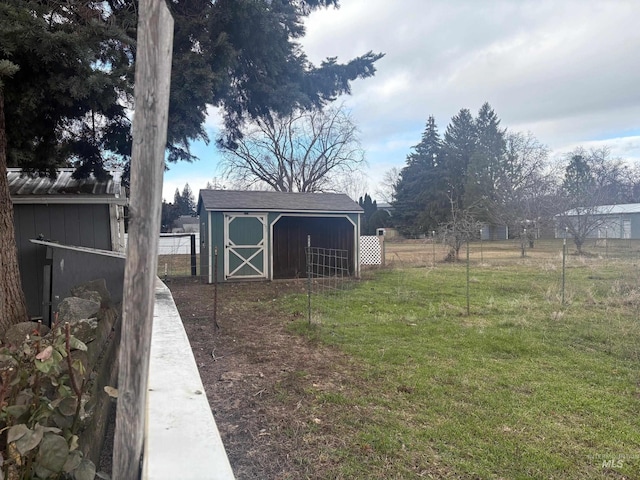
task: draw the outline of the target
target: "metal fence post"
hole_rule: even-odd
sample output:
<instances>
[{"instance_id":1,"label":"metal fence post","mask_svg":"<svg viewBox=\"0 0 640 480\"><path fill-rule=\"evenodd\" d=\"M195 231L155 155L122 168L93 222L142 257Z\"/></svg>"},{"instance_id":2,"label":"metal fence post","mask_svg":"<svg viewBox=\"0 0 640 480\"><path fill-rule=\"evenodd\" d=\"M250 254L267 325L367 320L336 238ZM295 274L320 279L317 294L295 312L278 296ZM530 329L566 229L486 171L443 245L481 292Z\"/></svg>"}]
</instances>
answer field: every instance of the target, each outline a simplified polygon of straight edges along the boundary
<instances>
[{"instance_id":1,"label":"metal fence post","mask_svg":"<svg viewBox=\"0 0 640 480\"><path fill-rule=\"evenodd\" d=\"M214 327L217 331L220 328L217 322L218 297L218 248L216 245L214 248L214 308L213 317Z\"/></svg>"},{"instance_id":2,"label":"metal fence post","mask_svg":"<svg viewBox=\"0 0 640 480\"><path fill-rule=\"evenodd\" d=\"M471 315L470 314L470 256L469 239L467 239L466 244L466 302L467 316Z\"/></svg>"},{"instance_id":3,"label":"metal fence post","mask_svg":"<svg viewBox=\"0 0 640 480\"><path fill-rule=\"evenodd\" d=\"M568 230L568 226L565 230L565 235L563 241L563 247L562 270L562 305L566 304L565 303L565 280L566 260L567 240Z\"/></svg>"},{"instance_id":4,"label":"metal fence post","mask_svg":"<svg viewBox=\"0 0 640 480\"><path fill-rule=\"evenodd\" d=\"M311 292L312 294L311 277L312 274L311 269L312 269L311 262L311 237L309 234L307 237L307 272L308 306L308 323L311 324Z\"/></svg>"},{"instance_id":5,"label":"metal fence post","mask_svg":"<svg viewBox=\"0 0 640 480\"><path fill-rule=\"evenodd\" d=\"M196 276L197 274L196 259L196 247L195 234L191 234L190 237L190 252L191 258L190 256L191 274L192 276Z\"/></svg>"}]
</instances>

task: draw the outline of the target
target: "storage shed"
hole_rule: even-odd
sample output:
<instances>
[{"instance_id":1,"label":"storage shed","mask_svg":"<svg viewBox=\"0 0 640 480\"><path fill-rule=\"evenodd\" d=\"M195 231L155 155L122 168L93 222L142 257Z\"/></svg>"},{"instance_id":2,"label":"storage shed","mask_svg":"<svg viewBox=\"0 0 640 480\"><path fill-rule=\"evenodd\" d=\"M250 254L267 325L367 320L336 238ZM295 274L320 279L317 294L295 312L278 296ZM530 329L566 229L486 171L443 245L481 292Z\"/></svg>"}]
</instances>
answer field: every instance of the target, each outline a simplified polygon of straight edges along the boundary
<instances>
[{"instance_id":1,"label":"storage shed","mask_svg":"<svg viewBox=\"0 0 640 480\"><path fill-rule=\"evenodd\" d=\"M359 250L360 219L363 209L345 194L325 193L293 193L254 191L200 190L197 209L200 221L200 262L202 275L207 277L210 283L214 281L214 252L217 246L218 256L217 280L221 281L262 279L267 280L304 277L306 273L306 253L307 239L310 235L312 246L347 251L349 274L358 277L360 273Z\"/></svg>"},{"instance_id":2,"label":"storage shed","mask_svg":"<svg viewBox=\"0 0 640 480\"><path fill-rule=\"evenodd\" d=\"M127 199L122 185L120 172L111 172L108 180L100 181L93 177L77 180L73 178L74 168L59 169L57 178L33 177L23 174L20 168L9 168L8 173L9 188L14 211L14 222L19 264L23 288L26 297L28 314L33 317L43 317L43 311L51 305L43 306L43 289L47 278L51 273L51 259L46 258L46 247L29 241L33 239L45 240L67 245L113 251L124 251L124 222L123 209Z\"/></svg>"}]
</instances>

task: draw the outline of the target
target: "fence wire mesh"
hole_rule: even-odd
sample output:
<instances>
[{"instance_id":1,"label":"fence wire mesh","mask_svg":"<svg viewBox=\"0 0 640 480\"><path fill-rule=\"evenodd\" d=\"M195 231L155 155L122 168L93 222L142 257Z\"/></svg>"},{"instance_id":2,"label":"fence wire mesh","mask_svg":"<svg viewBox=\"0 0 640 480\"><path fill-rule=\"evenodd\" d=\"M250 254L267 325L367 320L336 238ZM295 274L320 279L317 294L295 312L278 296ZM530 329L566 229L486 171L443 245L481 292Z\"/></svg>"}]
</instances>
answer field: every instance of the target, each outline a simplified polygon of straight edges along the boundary
<instances>
[{"instance_id":1,"label":"fence wire mesh","mask_svg":"<svg viewBox=\"0 0 640 480\"><path fill-rule=\"evenodd\" d=\"M308 322L313 323L322 323L330 319L335 319L344 314L346 303L343 293L351 287L353 280L348 250L306 246L308 297Z\"/></svg>"}]
</instances>

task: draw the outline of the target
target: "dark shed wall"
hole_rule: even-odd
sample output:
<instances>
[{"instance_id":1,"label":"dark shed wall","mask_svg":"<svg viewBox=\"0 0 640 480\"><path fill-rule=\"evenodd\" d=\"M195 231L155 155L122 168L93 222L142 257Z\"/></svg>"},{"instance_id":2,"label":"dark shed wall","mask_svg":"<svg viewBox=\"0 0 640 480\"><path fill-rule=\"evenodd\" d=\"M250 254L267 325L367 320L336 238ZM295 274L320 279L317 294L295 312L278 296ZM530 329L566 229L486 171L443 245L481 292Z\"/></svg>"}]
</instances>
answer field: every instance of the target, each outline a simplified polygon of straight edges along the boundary
<instances>
[{"instance_id":1,"label":"dark shed wall","mask_svg":"<svg viewBox=\"0 0 640 480\"><path fill-rule=\"evenodd\" d=\"M60 204L49 205L40 204L14 204L14 221L22 285L25 293L29 315L38 317L42 316L43 271L45 263L46 249L42 246L31 243L29 239L36 239L41 235L46 239L69 245L82 246L106 250L112 250L111 240L109 207L105 204L99 205Z\"/></svg>"},{"instance_id":2,"label":"dark shed wall","mask_svg":"<svg viewBox=\"0 0 640 480\"><path fill-rule=\"evenodd\" d=\"M77 250L53 247L52 264L53 279L52 290L52 312L57 311L58 304L65 298L69 296L71 288L87 282L99 279L105 279L113 304L121 303L123 296L123 288L125 261L124 256L103 255L98 252L77 251Z\"/></svg>"},{"instance_id":3,"label":"dark shed wall","mask_svg":"<svg viewBox=\"0 0 640 480\"><path fill-rule=\"evenodd\" d=\"M273 273L274 279L294 278L306 276L306 261L305 248L307 244L307 236L311 235L311 246L316 247L349 250L349 257L350 273L355 272L354 231L354 225L345 217L311 217L283 216L273 226Z\"/></svg>"}]
</instances>

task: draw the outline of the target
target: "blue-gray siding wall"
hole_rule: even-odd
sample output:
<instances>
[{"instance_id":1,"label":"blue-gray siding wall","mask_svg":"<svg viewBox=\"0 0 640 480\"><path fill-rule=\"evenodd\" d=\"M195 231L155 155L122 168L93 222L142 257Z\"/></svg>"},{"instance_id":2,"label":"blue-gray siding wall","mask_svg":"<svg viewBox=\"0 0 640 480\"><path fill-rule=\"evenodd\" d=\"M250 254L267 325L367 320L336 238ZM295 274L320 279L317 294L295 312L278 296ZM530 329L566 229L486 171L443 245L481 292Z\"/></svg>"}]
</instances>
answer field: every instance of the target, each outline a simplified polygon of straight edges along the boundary
<instances>
[{"instance_id":1,"label":"blue-gray siding wall","mask_svg":"<svg viewBox=\"0 0 640 480\"><path fill-rule=\"evenodd\" d=\"M38 204L14 204L14 222L19 263L23 289L26 296L28 315L38 317L42 316L43 279L46 251L45 247L31 243L29 239L37 239L41 234L44 239L68 245L82 246L112 251L109 208L107 204L99 205L59 204L50 205Z\"/></svg>"}]
</instances>

